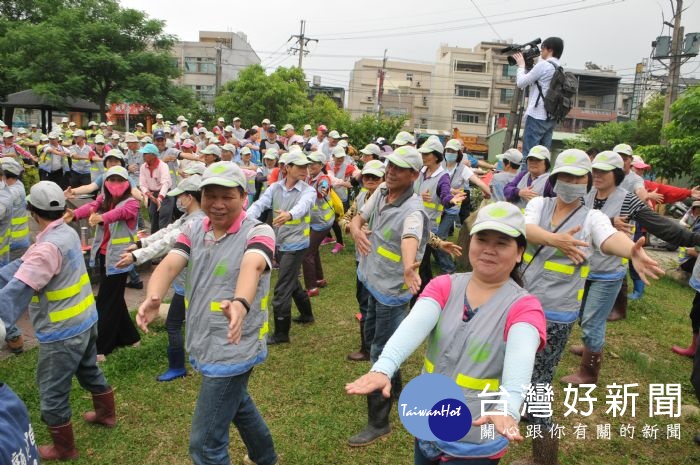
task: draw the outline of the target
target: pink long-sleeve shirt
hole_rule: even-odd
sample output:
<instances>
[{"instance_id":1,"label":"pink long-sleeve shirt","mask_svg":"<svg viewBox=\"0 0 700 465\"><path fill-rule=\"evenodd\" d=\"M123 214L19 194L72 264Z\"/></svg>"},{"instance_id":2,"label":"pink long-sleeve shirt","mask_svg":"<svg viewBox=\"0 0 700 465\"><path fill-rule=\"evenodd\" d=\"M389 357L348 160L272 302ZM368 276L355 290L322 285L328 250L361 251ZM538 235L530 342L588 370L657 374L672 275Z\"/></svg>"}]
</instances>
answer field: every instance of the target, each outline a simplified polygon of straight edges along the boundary
<instances>
[{"instance_id":1,"label":"pink long-sleeve shirt","mask_svg":"<svg viewBox=\"0 0 700 465\"><path fill-rule=\"evenodd\" d=\"M101 214L104 227L103 241L100 247L100 253L106 253L106 246L110 237L108 225L118 221L125 221L130 230L136 228L140 205L136 199L130 198L127 202L120 206L112 209ZM75 219L81 219L89 217L92 212L97 212L102 206L104 197L101 193L95 200L80 207L74 211Z\"/></svg>"}]
</instances>

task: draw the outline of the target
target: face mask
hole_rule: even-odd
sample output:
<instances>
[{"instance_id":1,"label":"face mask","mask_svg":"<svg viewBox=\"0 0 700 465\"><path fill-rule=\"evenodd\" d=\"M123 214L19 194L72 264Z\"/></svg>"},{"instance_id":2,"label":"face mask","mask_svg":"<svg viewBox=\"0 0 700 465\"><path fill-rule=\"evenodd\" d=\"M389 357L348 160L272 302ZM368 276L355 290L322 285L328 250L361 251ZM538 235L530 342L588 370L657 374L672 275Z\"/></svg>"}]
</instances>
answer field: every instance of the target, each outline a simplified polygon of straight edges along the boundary
<instances>
[{"instance_id":1,"label":"face mask","mask_svg":"<svg viewBox=\"0 0 700 465\"><path fill-rule=\"evenodd\" d=\"M445 156L445 160L446 162L451 163L456 162L457 158L457 154L450 153L446 153Z\"/></svg>"},{"instance_id":2,"label":"face mask","mask_svg":"<svg viewBox=\"0 0 700 465\"><path fill-rule=\"evenodd\" d=\"M129 183L125 181L122 182L118 181L105 181L105 187L112 196L112 197L117 198L121 197L125 193L129 187Z\"/></svg>"},{"instance_id":3,"label":"face mask","mask_svg":"<svg viewBox=\"0 0 700 465\"><path fill-rule=\"evenodd\" d=\"M587 184L574 184L566 182L557 181L555 186L553 190L557 195L563 202L568 204L573 202L586 195L587 189Z\"/></svg>"},{"instance_id":4,"label":"face mask","mask_svg":"<svg viewBox=\"0 0 700 465\"><path fill-rule=\"evenodd\" d=\"M176 207L180 212L185 213L186 213L187 207L183 204L181 196L176 199Z\"/></svg>"}]
</instances>

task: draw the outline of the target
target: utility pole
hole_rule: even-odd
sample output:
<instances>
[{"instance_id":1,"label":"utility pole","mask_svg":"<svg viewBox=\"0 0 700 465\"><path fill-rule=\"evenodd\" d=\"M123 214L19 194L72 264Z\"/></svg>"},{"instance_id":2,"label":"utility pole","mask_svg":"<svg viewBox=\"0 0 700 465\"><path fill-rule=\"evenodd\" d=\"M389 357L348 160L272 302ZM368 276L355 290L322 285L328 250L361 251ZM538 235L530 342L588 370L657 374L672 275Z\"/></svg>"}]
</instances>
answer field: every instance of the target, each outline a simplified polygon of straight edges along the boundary
<instances>
[{"instance_id":1,"label":"utility pole","mask_svg":"<svg viewBox=\"0 0 700 465\"><path fill-rule=\"evenodd\" d=\"M303 57L309 53L308 50L303 49L309 42L313 41L318 43L318 39L312 39L305 36L305 20L301 20L300 31L299 35L294 35L290 36L290 40L294 38L297 40L298 47L293 47L288 50L288 53L293 54L298 53L299 60L298 61L298 65L299 69L302 69Z\"/></svg>"},{"instance_id":2,"label":"utility pole","mask_svg":"<svg viewBox=\"0 0 700 465\"><path fill-rule=\"evenodd\" d=\"M523 103L523 98L524 92L516 85L512 96L510 113L508 119L508 123L502 149L502 153L511 148L517 148L517 139L514 144L513 135L515 126L520 127L519 120L522 116L520 109Z\"/></svg>"},{"instance_id":3,"label":"utility pole","mask_svg":"<svg viewBox=\"0 0 700 465\"><path fill-rule=\"evenodd\" d=\"M676 5L674 17L672 42L669 73L669 88L666 95L663 117L663 126L671 121L671 106L677 98L678 94L678 87L681 64L681 55L683 51L683 28L681 25L681 19L683 4L683 0L676 0Z\"/></svg>"},{"instance_id":4,"label":"utility pole","mask_svg":"<svg viewBox=\"0 0 700 465\"><path fill-rule=\"evenodd\" d=\"M385 72L387 60L387 53L388 49L385 49L383 58L382 63L382 68L378 72L377 96L376 111L377 115L379 115L382 109L382 99L384 86L384 81L386 72Z\"/></svg>"},{"instance_id":5,"label":"utility pole","mask_svg":"<svg viewBox=\"0 0 700 465\"><path fill-rule=\"evenodd\" d=\"M215 86L215 95L218 95L221 86L222 76L222 46L221 42L217 42L216 49L216 62L215 67L216 65Z\"/></svg>"}]
</instances>

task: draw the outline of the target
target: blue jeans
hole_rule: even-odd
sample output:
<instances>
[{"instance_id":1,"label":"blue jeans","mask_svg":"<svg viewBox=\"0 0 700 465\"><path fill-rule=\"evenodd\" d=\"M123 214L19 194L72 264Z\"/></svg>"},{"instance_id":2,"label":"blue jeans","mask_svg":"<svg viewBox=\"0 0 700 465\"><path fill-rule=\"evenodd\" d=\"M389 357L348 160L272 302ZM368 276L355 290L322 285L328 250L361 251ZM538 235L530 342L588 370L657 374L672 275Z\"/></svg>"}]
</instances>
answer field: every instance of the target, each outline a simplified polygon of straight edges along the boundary
<instances>
[{"instance_id":1,"label":"blue jeans","mask_svg":"<svg viewBox=\"0 0 700 465\"><path fill-rule=\"evenodd\" d=\"M193 418L189 449L190 454L195 465L230 465L230 461L228 452L229 438L229 429L231 422L235 425L245 445L250 459L258 465L271 465L278 461L270 431L257 409L247 390L248 382L252 370L243 374L235 376L218 378L203 376L200 390Z\"/></svg>"},{"instance_id":2,"label":"blue jeans","mask_svg":"<svg viewBox=\"0 0 700 465\"><path fill-rule=\"evenodd\" d=\"M522 152L524 156L523 161L521 164L521 171L527 171L527 167L526 158L531 148L538 145L542 145L551 150L552 135L555 125L554 119L549 121L536 119L530 116L526 116L525 128L523 136L523 148Z\"/></svg>"},{"instance_id":3,"label":"blue jeans","mask_svg":"<svg viewBox=\"0 0 700 465\"><path fill-rule=\"evenodd\" d=\"M440 239L445 240L449 237L450 231L454 224L459 222L459 213L444 213L436 234ZM455 264L451 256L447 253L437 248L435 252L437 263L443 273L448 274L454 273L456 268Z\"/></svg>"},{"instance_id":4,"label":"blue jeans","mask_svg":"<svg viewBox=\"0 0 700 465\"><path fill-rule=\"evenodd\" d=\"M582 336L583 342L586 348L591 351L597 353L601 351L604 344L607 318L611 311L615 302L617 296L622 286L622 279L614 281L600 281L586 280L582 301L580 315L580 324L582 331Z\"/></svg>"},{"instance_id":5,"label":"blue jeans","mask_svg":"<svg viewBox=\"0 0 700 465\"><path fill-rule=\"evenodd\" d=\"M408 313L408 303L397 306L390 306L382 304L370 293L368 300L367 317L365 323L364 331L366 343L370 348L370 358L372 363L376 362L385 345Z\"/></svg>"},{"instance_id":6,"label":"blue jeans","mask_svg":"<svg viewBox=\"0 0 700 465\"><path fill-rule=\"evenodd\" d=\"M12 325L8 325L6 328L6 332L5 341L8 342L13 339L22 335L20 328L13 324Z\"/></svg>"}]
</instances>

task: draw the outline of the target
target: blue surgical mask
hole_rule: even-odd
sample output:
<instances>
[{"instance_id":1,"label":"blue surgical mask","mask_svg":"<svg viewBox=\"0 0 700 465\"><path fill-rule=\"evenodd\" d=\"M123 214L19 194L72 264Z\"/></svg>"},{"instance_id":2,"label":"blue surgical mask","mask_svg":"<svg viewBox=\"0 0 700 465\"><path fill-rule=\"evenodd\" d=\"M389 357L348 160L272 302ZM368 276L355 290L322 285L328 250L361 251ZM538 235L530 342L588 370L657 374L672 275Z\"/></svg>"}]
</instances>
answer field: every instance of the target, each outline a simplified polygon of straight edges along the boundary
<instances>
[{"instance_id":1,"label":"blue surgical mask","mask_svg":"<svg viewBox=\"0 0 700 465\"><path fill-rule=\"evenodd\" d=\"M456 162L457 158L457 154L453 153L446 153L445 156L445 161L449 163L451 163Z\"/></svg>"}]
</instances>

